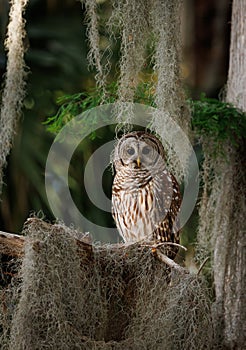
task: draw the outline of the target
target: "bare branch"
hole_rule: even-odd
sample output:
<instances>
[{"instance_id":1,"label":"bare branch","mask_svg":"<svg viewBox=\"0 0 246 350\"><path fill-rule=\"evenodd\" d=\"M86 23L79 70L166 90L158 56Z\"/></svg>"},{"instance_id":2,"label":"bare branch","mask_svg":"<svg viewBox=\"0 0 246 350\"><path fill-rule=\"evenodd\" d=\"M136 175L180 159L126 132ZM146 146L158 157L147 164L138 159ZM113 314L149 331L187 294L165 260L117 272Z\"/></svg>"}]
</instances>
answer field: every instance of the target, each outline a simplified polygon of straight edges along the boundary
<instances>
[{"instance_id":1,"label":"bare branch","mask_svg":"<svg viewBox=\"0 0 246 350\"><path fill-rule=\"evenodd\" d=\"M209 259L209 257L207 257L200 266L198 270L197 274L198 276L201 272L203 268Z\"/></svg>"},{"instance_id":2,"label":"bare branch","mask_svg":"<svg viewBox=\"0 0 246 350\"><path fill-rule=\"evenodd\" d=\"M0 231L0 254L8 255L11 256L15 257L19 257L23 256L24 252L25 237L15 234L8 233L6 232Z\"/></svg>"},{"instance_id":3,"label":"bare branch","mask_svg":"<svg viewBox=\"0 0 246 350\"><path fill-rule=\"evenodd\" d=\"M152 249L152 253L161 261L165 264L174 269L180 272L184 273L188 273L188 271L184 268L175 262L164 254L157 248L153 247Z\"/></svg>"}]
</instances>

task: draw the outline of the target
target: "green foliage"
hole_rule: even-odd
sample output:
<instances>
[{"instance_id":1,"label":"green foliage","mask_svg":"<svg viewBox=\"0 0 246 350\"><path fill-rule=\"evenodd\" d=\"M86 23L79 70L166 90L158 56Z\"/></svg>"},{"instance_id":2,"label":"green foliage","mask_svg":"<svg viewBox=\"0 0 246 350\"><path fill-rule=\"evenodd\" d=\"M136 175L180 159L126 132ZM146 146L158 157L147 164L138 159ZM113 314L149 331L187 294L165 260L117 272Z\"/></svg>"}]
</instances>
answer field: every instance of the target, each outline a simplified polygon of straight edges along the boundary
<instances>
[{"instance_id":1,"label":"green foliage","mask_svg":"<svg viewBox=\"0 0 246 350\"><path fill-rule=\"evenodd\" d=\"M47 125L47 130L55 134L59 133L63 126L64 126L75 117L80 114L90 109L98 106L103 103L111 103L115 102L116 98L116 84L111 84L105 96L102 90L94 89L88 92L79 93L71 95L65 95L57 99L57 102L60 107L55 115L48 118L45 123L43 123Z\"/></svg>"},{"instance_id":2,"label":"green foliage","mask_svg":"<svg viewBox=\"0 0 246 350\"><path fill-rule=\"evenodd\" d=\"M188 100L192 113L192 127L197 137L206 137L213 141L215 146L219 149L221 144L227 140L230 140L234 146L237 146L246 133L246 114L233 106L232 104L215 99L206 97L202 93L200 100ZM64 125L74 117L87 110L98 106L103 103L114 103L117 99L117 85L115 84L108 85L105 97L100 89L94 89L86 93L82 93L71 95L66 95L58 99L58 103L60 107L55 115L47 119L45 123L49 131L53 133L58 133ZM135 91L134 102L149 105L155 107L154 98L154 89L152 83L140 83Z\"/></svg>"},{"instance_id":3,"label":"green foliage","mask_svg":"<svg viewBox=\"0 0 246 350\"><path fill-rule=\"evenodd\" d=\"M192 110L193 117L192 118L192 126L197 136L207 137L211 139L217 146L227 140L230 140L234 146L238 146L240 140L245 136L246 132L246 114L236 108L232 104L225 102L223 102L213 98L207 98L203 93L200 100L195 101L189 100Z\"/></svg>"},{"instance_id":4,"label":"green foliage","mask_svg":"<svg viewBox=\"0 0 246 350\"><path fill-rule=\"evenodd\" d=\"M117 98L117 85L114 83L108 85L105 95L102 90L98 89L93 89L87 92L80 93L69 95L65 95L57 99L57 104L60 106L57 112L54 116L48 117L44 124L47 125L47 130L52 133L57 134L62 128L68 122L78 115L90 109L98 106L102 104L112 103L116 102ZM145 104L149 105L154 106L154 98L152 93L151 95L151 85L148 83L141 83L137 88L135 94L134 102Z\"/></svg>"}]
</instances>

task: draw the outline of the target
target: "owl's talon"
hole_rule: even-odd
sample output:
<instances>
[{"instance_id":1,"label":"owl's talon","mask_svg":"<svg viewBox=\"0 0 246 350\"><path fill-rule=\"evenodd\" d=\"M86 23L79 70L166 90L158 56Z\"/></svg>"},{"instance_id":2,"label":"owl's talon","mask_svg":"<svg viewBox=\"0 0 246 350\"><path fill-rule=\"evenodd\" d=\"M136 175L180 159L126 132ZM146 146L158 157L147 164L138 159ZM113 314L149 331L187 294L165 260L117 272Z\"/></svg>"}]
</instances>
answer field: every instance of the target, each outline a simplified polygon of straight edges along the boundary
<instances>
[{"instance_id":1,"label":"owl's talon","mask_svg":"<svg viewBox=\"0 0 246 350\"><path fill-rule=\"evenodd\" d=\"M152 251L153 254L155 254L157 249L156 247L152 247L151 251Z\"/></svg>"}]
</instances>

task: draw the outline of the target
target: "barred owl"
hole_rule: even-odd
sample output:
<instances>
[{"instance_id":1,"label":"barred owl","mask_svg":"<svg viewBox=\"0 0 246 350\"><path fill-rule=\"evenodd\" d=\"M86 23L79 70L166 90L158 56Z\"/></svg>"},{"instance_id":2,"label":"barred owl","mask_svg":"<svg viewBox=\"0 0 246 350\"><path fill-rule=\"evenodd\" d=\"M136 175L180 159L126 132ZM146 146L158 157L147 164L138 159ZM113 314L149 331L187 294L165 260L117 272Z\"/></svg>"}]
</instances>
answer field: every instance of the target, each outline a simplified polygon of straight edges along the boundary
<instances>
[{"instance_id":1,"label":"barred owl","mask_svg":"<svg viewBox=\"0 0 246 350\"><path fill-rule=\"evenodd\" d=\"M112 214L119 232L125 242L136 242L142 240L160 242L166 242L179 243L179 230L177 217L181 203L181 196L179 186L174 176L167 169L165 161L165 153L162 143L154 135L141 131L134 131L123 136L118 142L114 151L113 159L113 163L115 170L115 175L112 190ZM174 258L178 249L176 245L167 245L166 253L169 257Z\"/></svg>"}]
</instances>

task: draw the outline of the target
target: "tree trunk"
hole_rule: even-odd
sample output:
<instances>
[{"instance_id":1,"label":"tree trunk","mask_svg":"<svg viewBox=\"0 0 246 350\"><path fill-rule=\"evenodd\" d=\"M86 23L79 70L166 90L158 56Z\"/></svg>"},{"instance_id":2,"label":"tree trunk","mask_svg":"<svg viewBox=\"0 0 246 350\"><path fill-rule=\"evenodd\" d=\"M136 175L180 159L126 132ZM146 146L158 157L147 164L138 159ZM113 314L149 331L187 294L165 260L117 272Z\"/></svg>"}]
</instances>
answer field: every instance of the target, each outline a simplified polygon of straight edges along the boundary
<instances>
[{"instance_id":1,"label":"tree trunk","mask_svg":"<svg viewBox=\"0 0 246 350\"><path fill-rule=\"evenodd\" d=\"M246 207L245 198L246 178L244 169L246 161L245 152L245 142L243 141L237 150L229 144L228 149L227 158L221 178L223 192L220 199L220 209L221 213L219 230L216 238L214 254L214 271L216 298L215 318L217 329L218 342L227 349L245 349L246 319L246 260L245 247L246 243L245 236L245 213ZM231 35L230 60L227 88L227 93L226 100L232 103L241 110L246 111L246 18L246 4L245 0L234 0L233 5Z\"/></svg>"},{"instance_id":2,"label":"tree trunk","mask_svg":"<svg viewBox=\"0 0 246 350\"><path fill-rule=\"evenodd\" d=\"M230 58L229 69L227 87L227 95L226 97L227 101L233 103L237 107L246 112L246 4L245 0L233 0L232 20L231 35Z\"/></svg>"}]
</instances>

